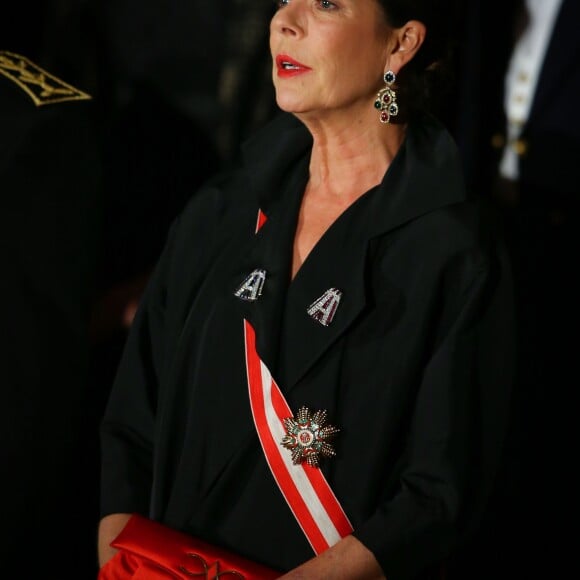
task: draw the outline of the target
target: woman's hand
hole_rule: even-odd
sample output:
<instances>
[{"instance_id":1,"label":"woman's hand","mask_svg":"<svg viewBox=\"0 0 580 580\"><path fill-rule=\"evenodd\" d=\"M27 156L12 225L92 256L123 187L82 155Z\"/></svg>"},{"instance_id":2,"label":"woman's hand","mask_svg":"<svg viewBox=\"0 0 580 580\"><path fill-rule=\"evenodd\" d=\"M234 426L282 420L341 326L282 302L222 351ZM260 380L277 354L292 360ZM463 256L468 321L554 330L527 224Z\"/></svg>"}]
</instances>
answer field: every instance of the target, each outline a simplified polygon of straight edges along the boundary
<instances>
[{"instance_id":1,"label":"woman's hand","mask_svg":"<svg viewBox=\"0 0 580 580\"><path fill-rule=\"evenodd\" d=\"M362 543L352 536L348 536L332 547L321 554L282 576L279 580L312 580L317 579L322 580L326 579L341 580L386 580L383 572L374 556Z\"/></svg>"},{"instance_id":2,"label":"woman's hand","mask_svg":"<svg viewBox=\"0 0 580 580\"><path fill-rule=\"evenodd\" d=\"M98 539L98 549L99 567L103 567L117 552L117 550L109 545L118 535L125 526L130 518L132 514L112 514L103 518L99 524Z\"/></svg>"}]
</instances>

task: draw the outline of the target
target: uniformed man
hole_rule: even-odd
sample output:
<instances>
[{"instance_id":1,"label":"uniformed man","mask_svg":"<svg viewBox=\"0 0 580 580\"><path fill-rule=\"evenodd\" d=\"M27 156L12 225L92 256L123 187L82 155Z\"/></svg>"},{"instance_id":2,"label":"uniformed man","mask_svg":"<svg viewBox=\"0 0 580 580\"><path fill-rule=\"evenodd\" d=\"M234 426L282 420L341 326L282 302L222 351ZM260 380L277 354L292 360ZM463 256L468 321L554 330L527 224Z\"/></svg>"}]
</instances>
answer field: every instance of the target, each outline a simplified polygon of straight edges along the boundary
<instances>
[{"instance_id":1,"label":"uniformed man","mask_svg":"<svg viewBox=\"0 0 580 580\"><path fill-rule=\"evenodd\" d=\"M0 544L2 578L56 577L61 578L89 578L94 568L92 514L94 492L83 478L86 461L95 462L83 430L87 415L87 321L97 221L96 208L99 191L99 160L93 126L90 96L47 72L25 57L2 49L0 53L0 283L1 373L0 438L3 540Z\"/></svg>"},{"instance_id":2,"label":"uniformed man","mask_svg":"<svg viewBox=\"0 0 580 580\"><path fill-rule=\"evenodd\" d=\"M458 135L468 180L479 193L495 198L510 249L516 282L519 336L518 384L513 405L515 416L513 439L506 453L507 469L517 468L505 490L502 516L509 512L512 525L495 525L493 537L505 537L502 556L494 555L486 577L497 577L497 569L506 569L506 556L513 565L512 575L545 572L556 578L566 552L566 518L576 494L568 446L573 437L577 396L575 387L576 301L575 262L578 243L577 210L579 197L578 164L580 157L580 119L576 111L580 90L580 37L575 29L580 19L580 3L574 0L482 0L469 5L475 16L467 31L464 52L463 100L459 103L460 121ZM488 549L485 561L490 562Z\"/></svg>"}]
</instances>

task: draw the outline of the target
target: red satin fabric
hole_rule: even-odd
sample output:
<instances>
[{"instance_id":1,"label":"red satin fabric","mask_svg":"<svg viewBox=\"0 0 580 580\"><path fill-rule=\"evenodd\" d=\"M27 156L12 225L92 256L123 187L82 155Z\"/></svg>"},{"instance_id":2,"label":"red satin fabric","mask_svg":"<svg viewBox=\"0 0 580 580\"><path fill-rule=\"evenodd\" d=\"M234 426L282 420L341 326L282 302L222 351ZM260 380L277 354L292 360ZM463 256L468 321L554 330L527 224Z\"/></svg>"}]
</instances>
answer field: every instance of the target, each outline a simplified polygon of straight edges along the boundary
<instances>
[{"instance_id":1,"label":"red satin fabric","mask_svg":"<svg viewBox=\"0 0 580 580\"><path fill-rule=\"evenodd\" d=\"M110 545L121 550L100 571L98 580L190 580L195 577L201 580L273 580L280 577L280 573L167 527L163 525L135 514L130 519L124 529Z\"/></svg>"}]
</instances>

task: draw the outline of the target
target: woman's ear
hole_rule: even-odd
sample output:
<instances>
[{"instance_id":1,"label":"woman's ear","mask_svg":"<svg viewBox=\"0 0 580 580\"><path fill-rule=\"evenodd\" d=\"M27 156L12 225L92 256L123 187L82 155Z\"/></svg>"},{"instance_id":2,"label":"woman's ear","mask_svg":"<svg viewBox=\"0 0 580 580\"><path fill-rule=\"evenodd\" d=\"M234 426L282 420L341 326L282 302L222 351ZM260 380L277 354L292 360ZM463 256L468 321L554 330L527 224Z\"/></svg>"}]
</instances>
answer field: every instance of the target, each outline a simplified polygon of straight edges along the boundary
<instances>
[{"instance_id":1,"label":"woman's ear","mask_svg":"<svg viewBox=\"0 0 580 580\"><path fill-rule=\"evenodd\" d=\"M416 20L411 20L401 27L396 29L392 32L392 44L388 62L384 70L391 69L397 74L416 54L421 47L425 39L427 32L425 25L421 22Z\"/></svg>"}]
</instances>

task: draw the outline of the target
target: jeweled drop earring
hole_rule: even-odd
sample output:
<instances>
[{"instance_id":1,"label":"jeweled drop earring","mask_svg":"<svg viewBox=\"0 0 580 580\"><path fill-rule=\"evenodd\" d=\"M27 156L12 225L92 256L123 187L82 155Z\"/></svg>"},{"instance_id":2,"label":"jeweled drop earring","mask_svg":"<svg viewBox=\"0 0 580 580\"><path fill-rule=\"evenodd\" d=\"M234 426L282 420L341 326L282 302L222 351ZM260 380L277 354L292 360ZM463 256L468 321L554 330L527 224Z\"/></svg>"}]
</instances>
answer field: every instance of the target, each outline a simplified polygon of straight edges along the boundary
<instances>
[{"instance_id":1,"label":"jeweled drop earring","mask_svg":"<svg viewBox=\"0 0 580 580\"><path fill-rule=\"evenodd\" d=\"M394 72L389 70L384 75L383 79L387 86L381 90L380 90L374 103L375 108L381 112L379 118L382 124L389 124L392 117L398 115L399 109L398 105L396 101L397 97L396 91L392 87L396 80L396 76Z\"/></svg>"}]
</instances>

